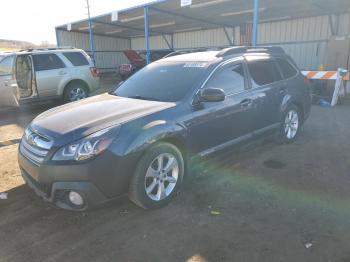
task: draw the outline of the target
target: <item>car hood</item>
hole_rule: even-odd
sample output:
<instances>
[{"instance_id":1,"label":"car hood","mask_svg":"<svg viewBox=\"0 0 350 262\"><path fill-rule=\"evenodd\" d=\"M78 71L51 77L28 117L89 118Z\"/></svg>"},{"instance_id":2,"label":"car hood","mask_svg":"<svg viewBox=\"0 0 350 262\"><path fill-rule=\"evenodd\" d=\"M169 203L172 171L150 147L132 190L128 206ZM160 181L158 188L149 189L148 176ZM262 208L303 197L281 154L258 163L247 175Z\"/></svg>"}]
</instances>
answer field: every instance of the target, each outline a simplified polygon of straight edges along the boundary
<instances>
[{"instance_id":1,"label":"car hood","mask_svg":"<svg viewBox=\"0 0 350 262\"><path fill-rule=\"evenodd\" d=\"M63 105L49 110L36 117L31 124L31 128L38 133L51 138L55 140L55 145L62 145L81 138L108 127L115 126L171 107L175 106L175 103L142 100L120 97L108 94L103 94L79 101Z\"/></svg>"}]
</instances>

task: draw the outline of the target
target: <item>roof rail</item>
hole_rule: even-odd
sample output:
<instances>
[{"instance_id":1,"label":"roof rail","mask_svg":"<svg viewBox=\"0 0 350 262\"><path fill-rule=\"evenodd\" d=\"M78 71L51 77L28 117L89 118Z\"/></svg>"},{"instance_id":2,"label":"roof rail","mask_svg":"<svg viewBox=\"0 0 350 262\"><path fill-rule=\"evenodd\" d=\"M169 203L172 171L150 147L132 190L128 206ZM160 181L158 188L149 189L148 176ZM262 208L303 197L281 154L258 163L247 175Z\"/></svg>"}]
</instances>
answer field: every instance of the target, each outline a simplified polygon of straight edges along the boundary
<instances>
[{"instance_id":1,"label":"roof rail","mask_svg":"<svg viewBox=\"0 0 350 262\"><path fill-rule=\"evenodd\" d=\"M224 49L216 55L218 57L222 57L227 56L244 53L269 53L280 54L284 54L285 52L283 49L283 48L275 46L261 46L257 47L243 46L237 46L233 47Z\"/></svg>"},{"instance_id":2,"label":"roof rail","mask_svg":"<svg viewBox=\"0 0 350 262\"><path fill-rule=\"evenodd\" d=\"M69 46L59 46L61 47L56 47L40 48L32 48L20 50L19 52L24 52L41 51L51 51L55 50L70 49L76 49L75 47Z\"/></svg>"}]
</instances>

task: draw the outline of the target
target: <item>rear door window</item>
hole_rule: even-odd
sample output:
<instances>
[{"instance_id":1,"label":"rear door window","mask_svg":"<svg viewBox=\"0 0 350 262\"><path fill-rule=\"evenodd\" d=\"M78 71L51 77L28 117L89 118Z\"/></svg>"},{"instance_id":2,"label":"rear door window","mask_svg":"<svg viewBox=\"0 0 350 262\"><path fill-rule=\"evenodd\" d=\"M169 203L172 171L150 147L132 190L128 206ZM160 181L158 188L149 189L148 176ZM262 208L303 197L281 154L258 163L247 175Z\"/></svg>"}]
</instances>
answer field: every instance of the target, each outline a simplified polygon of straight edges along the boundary
<instances>
[{"instance_id":1,"label":"rear door window","mask_svg":"<svg viewBox=\"0 0 350 262\"><path fill-rule=\"evenodd\" d=\"M240 64L231 65L227 67L224 68L217 73L215 73L213 77L207 82L206 87L209 88L219 88L224 90L226 95L229 95L240 92L244 90L245 90L245 77L244 68L242 63L238 63Z\"/></svg>"},{"instance_id":2,"label":"rear door window","mask_svg":"<svg viewBox=\"0 0 350 262\"><path fill-rule=\"evenodd\" d=\"M277 58L276 61L280 68L285 79L287 79L296 76L298 72L295 68L288 60L280 58Z\"/></svg>"},{"instance_id":3,"label":"rear door window","mask_svg":"<svg viewBox=\"0 0 350 262\"><path fill-rule=\"evenodd\" d=\"M252 80L253 87L257 87L266 85L282 80L282 76L281 76L276 64L273 60L268 59L268 60L257 59L255 60L248 59L248 67Z\"/></svg>"},{"instance_id":4,"label":"rear door window","mask_svg":"<svg viewBox=\"0 0 350 262\"><path fill-rule=\"evenodd\" d=\"M82 66L89 65L89 63L85 56L82 53L78 52L64 52L63 55L75 66Z\"/></svg>"},{"instance_id":5,"label":"rear door window","mask_svg":"<svg viewBox=\"0 0 350 262\"><path fill-rule=\"evenodd\" d=\"M64 68L65 66L61 59L55 54L35 54L34 56L33 54L34 67L36 71L41 71L57 69Z\"/></svg>"}]
</instances>

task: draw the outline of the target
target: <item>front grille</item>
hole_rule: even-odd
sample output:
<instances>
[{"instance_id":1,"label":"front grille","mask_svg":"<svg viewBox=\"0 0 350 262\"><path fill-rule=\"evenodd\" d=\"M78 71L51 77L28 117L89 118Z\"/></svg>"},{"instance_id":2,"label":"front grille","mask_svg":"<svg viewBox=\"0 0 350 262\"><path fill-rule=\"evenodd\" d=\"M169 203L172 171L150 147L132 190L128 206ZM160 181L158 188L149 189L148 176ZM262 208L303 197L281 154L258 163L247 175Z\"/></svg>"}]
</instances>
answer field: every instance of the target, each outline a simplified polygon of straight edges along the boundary
<instances>
[{"instance_id":1,"label":"front grille","mask_svg":"<svg viewBox=\"0 0 350 262\"><path fill-rule=\"evenodd\" d=\"M68 195L69 191L67 190L56 190L54 194L54 202L58 202L69 203L68 200Z\"/></svg>"},{"instance_id":2,"label":"front grille","mask_svg":"<svg viewBox=\"0 0 350 262\"><path fill-rule=\"evenodd\" d=\"M33 131L29 128L27 128L23 137L20 144L20 151L22 155L36 165L39 166L44 160L52 146L53 142L53 141L48 138Z\"/></svg>"}]
</instances>

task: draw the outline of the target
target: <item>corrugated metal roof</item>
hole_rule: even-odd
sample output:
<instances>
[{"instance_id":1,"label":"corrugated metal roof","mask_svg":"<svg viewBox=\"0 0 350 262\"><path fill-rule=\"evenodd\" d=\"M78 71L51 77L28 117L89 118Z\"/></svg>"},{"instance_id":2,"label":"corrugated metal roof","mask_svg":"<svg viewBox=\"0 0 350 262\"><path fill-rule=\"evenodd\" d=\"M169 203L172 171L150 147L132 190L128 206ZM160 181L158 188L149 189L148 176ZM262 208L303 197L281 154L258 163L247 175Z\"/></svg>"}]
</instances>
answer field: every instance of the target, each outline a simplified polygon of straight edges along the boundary
<instances>
[{"instance_id":1,"label":"corrugated metal roof","mask_svg":"<svg viewBox=\"0 0 350 262\"><path fill-rule=\"evenodd\" d=\"M172 34L177 32L196 31L203 29L210 29L224 27L231 27L242 24L251 22L253 13L253 1L241 0L193 0L191 6L181 7L180 0L158 0L147 4L149 8L150 35ZM343 13L350 11L349 0L293 0L260 0L260 21L264 22L322 15ZM129 9L121 10L118 13L118 21L111 22L111 13L98 16L92 18L94 34L122 38L139 37L144 35L144 14L143 5ZM75 32L88 32L88 19L71 23L71 30ZM56 29L67 31L67 24L56 27Z\"/></svg>"}]
</instances>

